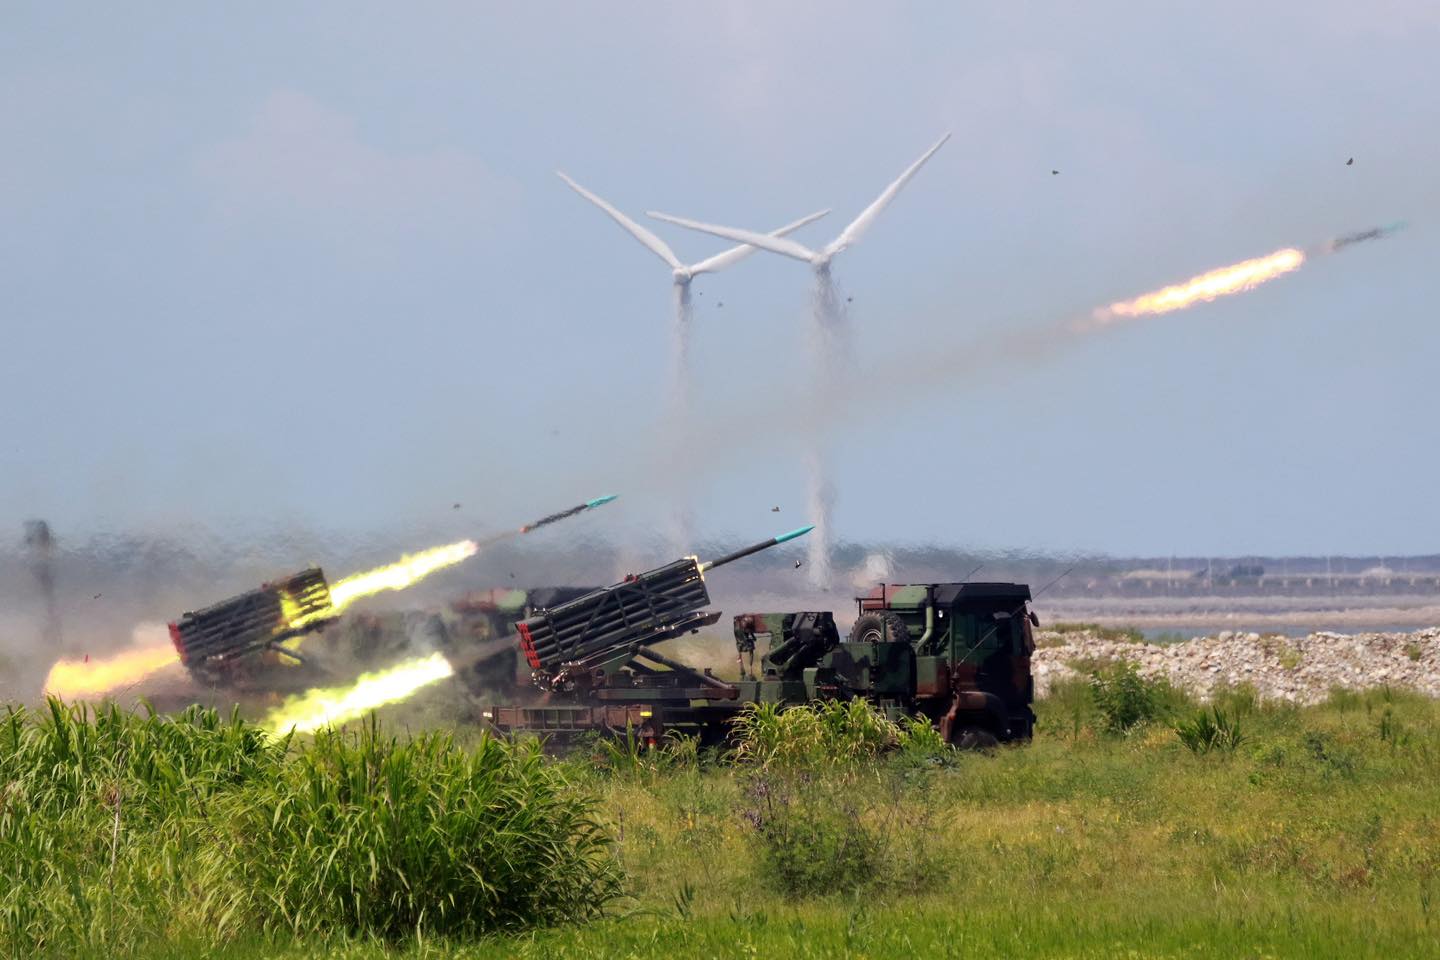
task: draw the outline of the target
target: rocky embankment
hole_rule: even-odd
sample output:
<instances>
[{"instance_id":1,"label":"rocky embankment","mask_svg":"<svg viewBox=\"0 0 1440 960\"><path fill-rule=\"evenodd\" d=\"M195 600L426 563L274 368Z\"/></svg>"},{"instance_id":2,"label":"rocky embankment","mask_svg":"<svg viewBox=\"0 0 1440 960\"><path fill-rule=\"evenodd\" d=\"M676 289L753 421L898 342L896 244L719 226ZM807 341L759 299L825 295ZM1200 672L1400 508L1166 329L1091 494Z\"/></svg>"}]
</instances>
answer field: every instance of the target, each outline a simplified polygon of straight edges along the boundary
<instances>
[{"instance_id":1,"label":"rocky embankment","mask_svg":"<svg viewBox=\"0 0 1440 960\"><path fill-rule=\"evenodd\" d=\"M1309 704L1325 699L1333 687L1356 689L1384 686L1413 689L1432 697L1440 697L1440 631L1440 626L1410 633L1373 633L1347 634L1317 632L1301 638L1226 631L1173 644L1140 643L1104 637L1090 631L1037 631L1037 649L1033 661L1037 696L1044 696L1054 681L1087 674L1098 661L1131 660L1143 676L1167 679L1173 684L1203 698L1217 687L1251 684L1261 697Z\"/></svg>"}]
</instances>

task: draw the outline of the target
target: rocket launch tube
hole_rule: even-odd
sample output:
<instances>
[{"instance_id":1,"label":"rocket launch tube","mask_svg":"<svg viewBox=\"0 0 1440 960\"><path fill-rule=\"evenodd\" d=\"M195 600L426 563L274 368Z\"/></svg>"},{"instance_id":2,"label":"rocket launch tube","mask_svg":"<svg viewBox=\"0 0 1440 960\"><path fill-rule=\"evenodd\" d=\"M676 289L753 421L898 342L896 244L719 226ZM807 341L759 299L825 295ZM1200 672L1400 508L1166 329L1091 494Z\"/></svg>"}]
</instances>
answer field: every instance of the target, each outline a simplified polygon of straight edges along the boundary
<instances>
[{"instance_id":1,"label":"rocket launch tube","mask_svg":"<svg viewBox=\"0 0 1440 960\"><path fill-rule=\"evenodd\" d=\"M813 527L807 526L769 539L703 564L694 557L685 557L548 609L537 610L532 616L516 624L520 648L531 668L552 678L574 669L587 669L591 665L688 632L713 621L715 615L701 612L711 602L701 571L740 559L808 533Z\"/></svg>"}]
</instances>

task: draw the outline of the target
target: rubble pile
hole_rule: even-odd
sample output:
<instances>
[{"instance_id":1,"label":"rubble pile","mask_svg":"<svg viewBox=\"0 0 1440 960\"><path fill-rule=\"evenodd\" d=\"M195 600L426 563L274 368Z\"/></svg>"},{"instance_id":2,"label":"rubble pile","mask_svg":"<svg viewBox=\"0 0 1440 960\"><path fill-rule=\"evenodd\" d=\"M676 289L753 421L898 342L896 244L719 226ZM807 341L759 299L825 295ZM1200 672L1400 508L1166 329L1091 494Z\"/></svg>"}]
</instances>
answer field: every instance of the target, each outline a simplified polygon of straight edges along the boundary
<instances>
[{"instance_id":1,"label":"rubble pile","mask_svg":"<svg viewBox=\"0 0 1440 960\"><path fill-rule=\"evenodd\" d=\"M1287 700L1303 704L1323 701L1334 687L1361 689L1383 686L1411 689L1440 699L1440 626L1409 633L1377 633L1343 634L1320 631L1301 638L1226 631L1172 644L1141 643L1104 638L1090 631L1063 632L1037 631L1037 648L1033 662L1037 697L1043 697L1055 681L1085 675L1099 663L1120 660L1133 662L1143 676L1168 679L1172 684L1204 699L1217 687L1252 685L1262 698Z\"/></svg>"}]
</instances>

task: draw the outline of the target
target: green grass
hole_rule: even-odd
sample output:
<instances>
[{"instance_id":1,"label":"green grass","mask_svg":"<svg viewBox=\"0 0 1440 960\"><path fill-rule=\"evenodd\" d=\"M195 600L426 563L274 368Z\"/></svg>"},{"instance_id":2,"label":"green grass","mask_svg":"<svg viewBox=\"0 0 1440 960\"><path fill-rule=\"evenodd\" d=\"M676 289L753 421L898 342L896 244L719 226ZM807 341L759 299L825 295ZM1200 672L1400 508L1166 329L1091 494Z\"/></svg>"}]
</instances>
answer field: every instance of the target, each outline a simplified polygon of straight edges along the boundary
<instances>
[{"instance_id":1,"label":"green grass","mask_svg":"<svg viewBox=\"0 0 1440 960\"><path fill-rule=\"evenodd\" d=\"M810 759L761 730L749 763L724 764L684 743L668 753L587 750L568 760L535 761L586 806L623 880L623 898L609 902L604 918L550 917L517 932L451 931L380 937L340 923L312 923L296 934L282 924L234 923L222 930L197 922L206 891L116 881L125 903L108 904L103 894L111 854L105 770L77 774L99 798L82 847L71 833L69 856L91 868L96 924L112 906L124 938L101 939L72 922L56 926L49 947L60 955L263 957L674 957L678 956L1385 957L1436 955L1440 875L1440 704L1396 691L1343 692L1316 708L1264 704L1243 688L1221 692L1217 708L1243 722L1244 736L1234 748L1193 755L1170 726L1196 705L1167 702L1164 715L1112 735L1087 683L1077 680L1039 705L1040 727L1032 745L963 756L901 747L900 733L857 716L848 727L837 711L789 722L794 737L811 737ZM221 722L210 736L236 738L236 762L220 764L224 748L211 744L210 760L187 768L203 796L225 791L223 771L244 781L278 763L295 795L339 790L328 777L308 778L294 765L295 749L249 744ZM865 836L862 868L829 874L818 891L807 874L776 870L766 857L830 849L840 830ZM165 787L149 809L155 838L147 844L122 840L121 857L164 876ZM324 846L349 859L380 842L342 844L344 830L332 832ZM231 831L258 833L259 822L225 815ZM45 874L43 849L33 848L29 873ZM450 768L412 758L417 774ZM281 848L307 842L297 825ZM364 864L350 864L345 876L364 877ZM824 819L825 830L794 829ZM775 816L792 819L767 832ZM235 875L257 882L249 866Z\"/></svg>"}]
</instances>

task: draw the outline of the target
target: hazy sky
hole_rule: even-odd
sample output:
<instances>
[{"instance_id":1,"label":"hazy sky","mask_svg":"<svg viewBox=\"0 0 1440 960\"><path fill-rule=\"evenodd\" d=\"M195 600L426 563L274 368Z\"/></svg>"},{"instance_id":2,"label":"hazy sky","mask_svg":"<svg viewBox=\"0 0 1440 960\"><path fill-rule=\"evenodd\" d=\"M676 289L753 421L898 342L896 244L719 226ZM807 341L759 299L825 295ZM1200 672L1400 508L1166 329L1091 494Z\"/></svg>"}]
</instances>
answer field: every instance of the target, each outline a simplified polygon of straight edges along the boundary
<instances>
[{"instance_id":1,"label":"hazy sky","mask_svg":"<svg viewBox=\"0 0 1440 960\"><path fill-rule=\"evenodd\" d=\"M697 284L694 356L700 436L669 457L657 452L670 319L669 271L553 177L557 166L636 216L649 208L764 229L825 206L836 212L797 237L820 245L944 130L955 135L858 246L837 257L834 274L854 301L857 402L816 424L833 442L840 538L928 540L967 546L1175 553L1435 552L1437 330L1433 286L1440 255L1440 8L1432 0L1307 3L912 4L409 4L198 5L6 4L0 32L0 532L45 515L61 533L292 524L342 531L516 523L583 498L617 491L616 529L663 526L667 499L683 486L706 533L767 534L803 513L802 429L782 417L804 385L809 269L765 253ZM996 349L1011 337L1219 265L1404 217L1410 231L1321 260L1251 293L1051 350ZM715 253L721 242L657 224L687 261Z\"/></svg>"}]
</instances>

